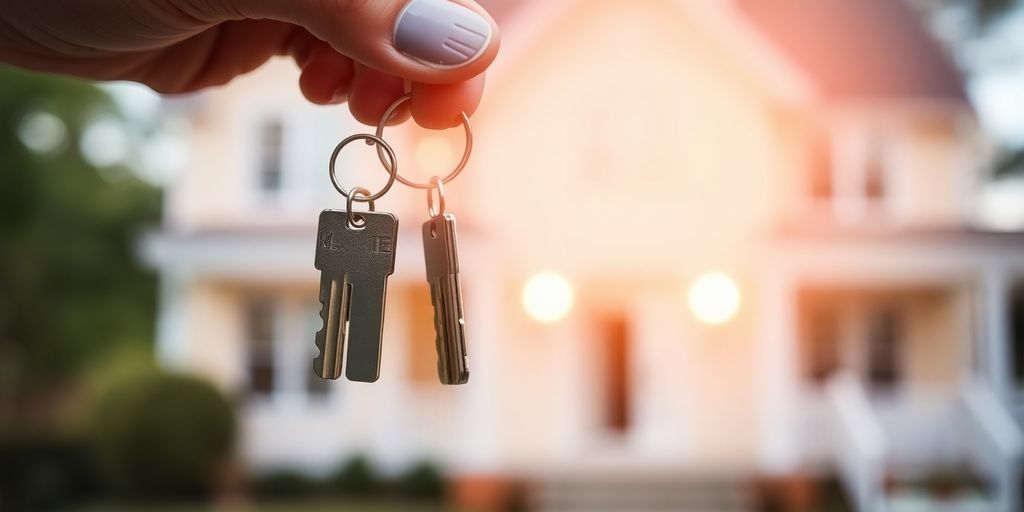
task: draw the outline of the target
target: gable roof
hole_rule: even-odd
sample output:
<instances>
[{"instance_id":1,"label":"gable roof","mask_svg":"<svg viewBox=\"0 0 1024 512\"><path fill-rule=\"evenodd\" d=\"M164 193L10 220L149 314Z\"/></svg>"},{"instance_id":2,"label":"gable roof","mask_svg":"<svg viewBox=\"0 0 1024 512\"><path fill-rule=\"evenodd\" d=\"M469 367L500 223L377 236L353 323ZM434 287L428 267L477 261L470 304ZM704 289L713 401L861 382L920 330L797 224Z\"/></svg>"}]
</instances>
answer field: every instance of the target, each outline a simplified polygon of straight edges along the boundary
<instances>
[{"instance_id":1,"label":"gable roof","mask_svg":"<svg viewBox=\"0 0 1024 512\"><path fill-rule=\"evenodd\" d=\"M735 0L738 9L788 57L811 77L821 94L827 99L862 99L914 98L967 101L961 75L939 43L928 32L920 13L913 10L906 0Z\"/></svg>"},{"instance_id":2,"label":"gable roof","mask_svg":"<svg viewBox=\"0 0 1024 512\"><path fill-rule=\"evenodd\" d=\"M720 14L732 12L737 19L726 24L741 29L722 36L731 38L741 36L747 41L737 43L748 48L748 57L755 57L753 65L761 67L772 53L776 54L810 83L816 94L826 100L891 99L911 99L967 101L962 76L939 43L928 32L919 13L915 12L904 0L672 0L694 13L724 19ZM545 0L478 0L506 32L502 34L503 43L512 43L501 52L516 51L512 46L525 43L538 33L537 24L553 23L572 1L549 2ZM515 34L525 26L530 34ZM750 42L771 48L752 48Z\"/></svg>"}]
</instances>

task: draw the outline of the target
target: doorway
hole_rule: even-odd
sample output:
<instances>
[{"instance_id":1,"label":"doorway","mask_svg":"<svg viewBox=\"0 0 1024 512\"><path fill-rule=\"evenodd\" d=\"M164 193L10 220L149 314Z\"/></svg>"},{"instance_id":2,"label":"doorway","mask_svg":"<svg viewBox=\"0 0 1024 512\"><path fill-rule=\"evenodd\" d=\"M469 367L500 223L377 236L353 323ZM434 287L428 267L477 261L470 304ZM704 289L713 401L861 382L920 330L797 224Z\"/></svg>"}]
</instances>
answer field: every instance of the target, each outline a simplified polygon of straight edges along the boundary
<instances>
[{"instance_id":1,"label":"doorway","mask_svg":"<svg viewBox=\"0 0 1024 512\"><path fill-rule=\"evenodd\" d=\"M630 329L629 320L623 311L602 314L598 327L596 341L599 348L598 369L599 395L598 399L600 411L599 421L601 429L614 436L626 435L633 423L632 383Z\"/></svg>"}]
</instances>

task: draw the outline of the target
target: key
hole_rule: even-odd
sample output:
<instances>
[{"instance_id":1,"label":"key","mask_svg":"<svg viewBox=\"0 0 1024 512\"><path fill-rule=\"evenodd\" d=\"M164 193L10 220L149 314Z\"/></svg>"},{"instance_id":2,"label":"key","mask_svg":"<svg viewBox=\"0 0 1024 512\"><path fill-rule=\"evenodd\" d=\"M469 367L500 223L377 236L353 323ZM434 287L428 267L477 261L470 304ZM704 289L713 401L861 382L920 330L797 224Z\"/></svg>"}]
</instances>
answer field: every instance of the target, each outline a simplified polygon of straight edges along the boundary
<instances>
[{"instance_id":1,"label":"key","mask_svg":"<svg viewBox=\"0 0 1024 512\"><path fill-rule=\"evenodd\" d=\"M351 381L374 382L379 378L380 359L387 279L394 271L397 230L397 219L389 213L373 212L360 212L356 215L366 220L360 229L349 227L347 211L325 210L320 215L314 268L321 271L320 293L322 328L316 335L315 343L320 352L314 360L314 369L318 376L325 379L336 379L341 376L343 359L346 377Z\"/></svg>"},{"instance_id":2,"label":"key","mask_svg":"<svg viewBox=\"0 0 1024 512\"><path fill-rule=\"evenodd\" d=\"M435 343L438 356L438 375L443 384L465 384L468 380L469 374L466 351L464 322L457 250L455 218L451 213L432 218L423 224L423 238L427 280L430 286L431 298L434 309Z\"/></svg>"}]
</instances>

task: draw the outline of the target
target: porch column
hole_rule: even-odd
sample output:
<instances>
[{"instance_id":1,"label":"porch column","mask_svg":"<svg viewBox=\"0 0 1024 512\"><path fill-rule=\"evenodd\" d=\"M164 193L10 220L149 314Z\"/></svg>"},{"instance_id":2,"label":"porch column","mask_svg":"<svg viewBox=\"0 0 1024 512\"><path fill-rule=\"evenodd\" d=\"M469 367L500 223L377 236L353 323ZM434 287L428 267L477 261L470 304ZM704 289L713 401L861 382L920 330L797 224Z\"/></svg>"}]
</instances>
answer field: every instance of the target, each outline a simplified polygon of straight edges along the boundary
<instances>
[{"instance_id":1,"label":"porch column","mask_svg":"<svg viewBox=\"0 0 1024 512\"><path fill-rule=\"evenodd\" d=\"M501 403L500 376L504 370L500 354L502 339L500 328L502 324L502 275L492 264L482 268L472 268L472 273L463 278L467 286L463 295L469 301L463 309L468 319L467 330L470 376L469 385L463 386L465 393L461 399L461 419L463 440L460 444L461 451L458 455L465 471L480 473L492 473L501 469L499 437L499 414ZM498 262L498 257L488 250L488 254L474 257L476 261Z\"/></svg>"},{"instance_id":2,"label":"porch column","mask_svg":"<svg viewBox=\"0 0 1024 512\"><path fill-rule=\"evenodd\" d=\"M1012 403L1013 392L1008 308L1010 296L1009 276L1004 269L990 268L983 272L980 285L981 329L976 357L981 357L979 366L983 371L982 379L990 384L1004 404Z\"/></svg>"},{"instance_id":3,"label":"porch column","mask_svg":"<svg viewBox=\"0 0 1024 512\"><path fill-rule=\"evenodd\" d=\"M187 330L187 318L185 304L188 283L181 273L166 267L159 269L158 298L155 335L155 357L159 366L173 370L184 370L186 365L187 342L185 334Z\"/></svg>"},{"instance_id":4,"label":"porch column","mask_svg":"<svg viewBox=\"0 0 1024 512\"><path fill-rule=\"evenodd\" d=\"M761 271L761 285L759 289L759 308L757 356L758 380L759 456L762 469L768 473L789 473L796 467L799 457L799 447L797 443L797 402L799 390L797 379L797 356L795 318L796 314L796 281L794 276L775 265L768 265Z\"/></svg>"}]
</instances>

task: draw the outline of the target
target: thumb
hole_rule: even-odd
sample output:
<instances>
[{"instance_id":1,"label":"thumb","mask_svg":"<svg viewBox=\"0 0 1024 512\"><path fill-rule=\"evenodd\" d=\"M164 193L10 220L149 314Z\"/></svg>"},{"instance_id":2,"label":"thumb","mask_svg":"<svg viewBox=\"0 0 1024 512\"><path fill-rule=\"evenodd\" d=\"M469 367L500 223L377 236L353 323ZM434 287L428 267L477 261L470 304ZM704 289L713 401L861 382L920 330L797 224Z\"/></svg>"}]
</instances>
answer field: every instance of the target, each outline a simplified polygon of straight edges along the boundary
<instances>
[{"instance_id":1,"label":"thumb","mask_svg":"<svg viewBox=\"0 0 1024 512\"><path fill-rule=\"evenodd\" d=\"M337 51L363 64L383 72L420 83L452 83L464 81L483 72L493 60L498 50L498 29L492 18L481 7L471 0L234 0L238 10L247 17L270 18L301 26L330 45Z\"/></svg>"}]
</instances>

